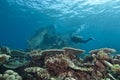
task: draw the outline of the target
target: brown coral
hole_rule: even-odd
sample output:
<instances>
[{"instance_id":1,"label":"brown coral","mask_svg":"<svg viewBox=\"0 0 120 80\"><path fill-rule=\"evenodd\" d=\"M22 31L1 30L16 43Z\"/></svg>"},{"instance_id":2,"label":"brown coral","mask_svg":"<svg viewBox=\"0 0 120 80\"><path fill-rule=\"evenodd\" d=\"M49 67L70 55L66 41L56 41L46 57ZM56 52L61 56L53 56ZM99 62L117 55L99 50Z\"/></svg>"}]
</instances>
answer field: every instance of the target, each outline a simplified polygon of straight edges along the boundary
<instances>
[{"instance_id":1,"label":"brown coral","mask_svg":"<svg viewBox=\"0 0 120 80\"><path fill-rule=\"evenodd\" d=\"M68 67L68 63L66 59L67 58L63 58L65 57L61 54L62 55L57 55L53 57L51 57L45 61L45 65L48 69L51 74L51 75L56 76L57 76L68 71L67 69Z\"/></svg>"}]
</instances>

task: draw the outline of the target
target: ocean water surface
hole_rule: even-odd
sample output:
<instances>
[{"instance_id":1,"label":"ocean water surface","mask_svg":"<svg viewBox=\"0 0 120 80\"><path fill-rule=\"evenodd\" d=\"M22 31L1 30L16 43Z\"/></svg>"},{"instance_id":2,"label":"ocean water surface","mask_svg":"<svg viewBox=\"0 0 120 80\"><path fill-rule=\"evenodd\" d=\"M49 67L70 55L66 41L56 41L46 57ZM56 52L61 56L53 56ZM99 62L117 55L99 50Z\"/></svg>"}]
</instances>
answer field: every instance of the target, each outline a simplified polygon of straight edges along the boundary
<instances>
[{"instance_id":1,"label":"ocean water surface","mask_svg":"<svg viewBox=\"0 0 120 80\"><path fill-rule=\"evenodd\" d=\"M27 47L27 41L34 33L37 30L41 27L50 25L54 25L56 29L56 30L60 35L69 34L73 31L76 35L83 36L83 38L94 37L95 40L88 42L90 43L82 44L76 44L78 48L82 48L83 49L88 50L105 47L115 48L118 51L120 51L120 4L120 0L0 0L0 45L9 46L7 47L18 49L26 49Z\"/></svg>"}]
</instances>

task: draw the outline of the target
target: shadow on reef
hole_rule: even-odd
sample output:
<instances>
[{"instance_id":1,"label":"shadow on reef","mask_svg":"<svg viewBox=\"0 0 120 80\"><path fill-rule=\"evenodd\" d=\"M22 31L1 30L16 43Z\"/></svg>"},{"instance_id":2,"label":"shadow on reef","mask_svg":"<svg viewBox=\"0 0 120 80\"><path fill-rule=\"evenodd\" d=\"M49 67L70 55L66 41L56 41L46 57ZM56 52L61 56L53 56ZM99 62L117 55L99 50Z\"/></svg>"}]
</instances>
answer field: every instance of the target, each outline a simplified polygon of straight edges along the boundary
<instances>
[{"instance_id":1,"label":"shadow on reef","mask_svg":"<svg viewBox=\"0 0 120 80\"><path fill-rule=\"evenodd\" d=\"M39 50L41 49L32 50L28 52L26 52L18 50L12 50L7 47L0 47L0 80L120 80L120 55L116 55L116 54L114 56L110 55L116 53L116 51L115 49L108 48L104 48L93 50L91 50L88 54L88 55L83 58L79 58L75 55L80 55L85 52L84 50L72 48L70 47L65 47L61 49L57 49Z\"/></svg>"}]
</instances>

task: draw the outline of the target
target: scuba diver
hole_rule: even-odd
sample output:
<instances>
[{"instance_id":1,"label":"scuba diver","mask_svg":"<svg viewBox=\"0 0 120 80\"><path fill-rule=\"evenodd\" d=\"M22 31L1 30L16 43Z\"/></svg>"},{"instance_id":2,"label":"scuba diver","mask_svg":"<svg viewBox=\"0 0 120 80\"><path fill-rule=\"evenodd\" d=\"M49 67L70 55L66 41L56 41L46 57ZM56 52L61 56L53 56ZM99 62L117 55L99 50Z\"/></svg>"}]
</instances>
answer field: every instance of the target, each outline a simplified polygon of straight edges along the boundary
<instances>
[{"instance_id":1,"label":"scuba diver","mask_svg":"<svg viewBox=\"0 0 120 80\"><path fill-rule=\"evenodd\" d=\"M86 43L92 40L95 40L93 39L95 38L91 37L85 40L80 36L75 36L74 34L71 38L71 41L77 44L78 43Z\"/></svg>"}]
</instances>

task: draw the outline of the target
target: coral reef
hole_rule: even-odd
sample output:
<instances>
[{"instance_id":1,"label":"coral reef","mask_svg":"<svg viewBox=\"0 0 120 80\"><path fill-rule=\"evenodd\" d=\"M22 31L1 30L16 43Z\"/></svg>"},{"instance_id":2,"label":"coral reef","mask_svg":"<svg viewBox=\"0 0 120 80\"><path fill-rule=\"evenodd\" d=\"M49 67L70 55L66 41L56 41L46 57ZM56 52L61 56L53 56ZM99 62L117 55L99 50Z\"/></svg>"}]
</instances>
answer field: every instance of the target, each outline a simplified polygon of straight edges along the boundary
<instances>
[{"instance_id":1,"label":"coral reef","mask_svg":"<svg viewBox=\"0 0 120 80\"><path fill-rule=\"evenodd\" d=\"M0 80L120 80L120 56L115 54L118 52L114 49L108 48L104 48L93 50L92 50L83 58L80 57L81 54L85 52L84 50L72 48L70 47L65 47L61 49L53 49L43 50L39 49L33 50L27 52L19 50L12 50L7 47L3 47L1 48L0 49ZM114 53L113 55L111 54Z\"/></svg>"},{"instance_id":2,"label":"coral reef","mask_svg":"<svg viewBox=\"0 0 120 80\"><path fill-rule=\"evenodd\" d=\"M10 56L5 54L0 54L0 64L2 64L10 58Z\"/></svg>"},{"instance_id":3,"label":"coral reef","mask_svg":"<svg viewBox=\"0 0 120 80\"><path fill-rule=\"evenodd\" d=\"M24 69L26 73L27 72L30 76L31 73L37 76L34 77L37 77L35 78L41 80L50 79L50 76L47 70L39 67L29 67Z\"/></svg>"},{"instance_id":4,"label":"coral reef","mask_svg":"<svg viewBox=\"0 0 120 80\"><path fill-rule=\"evenodd\" d=\"M22 80L22 78L23 77L19 76L20 75L12 70L8 70L6 71L5 72L5 73L0 75L0 80Z\"/></svg>"}]
</instances>

